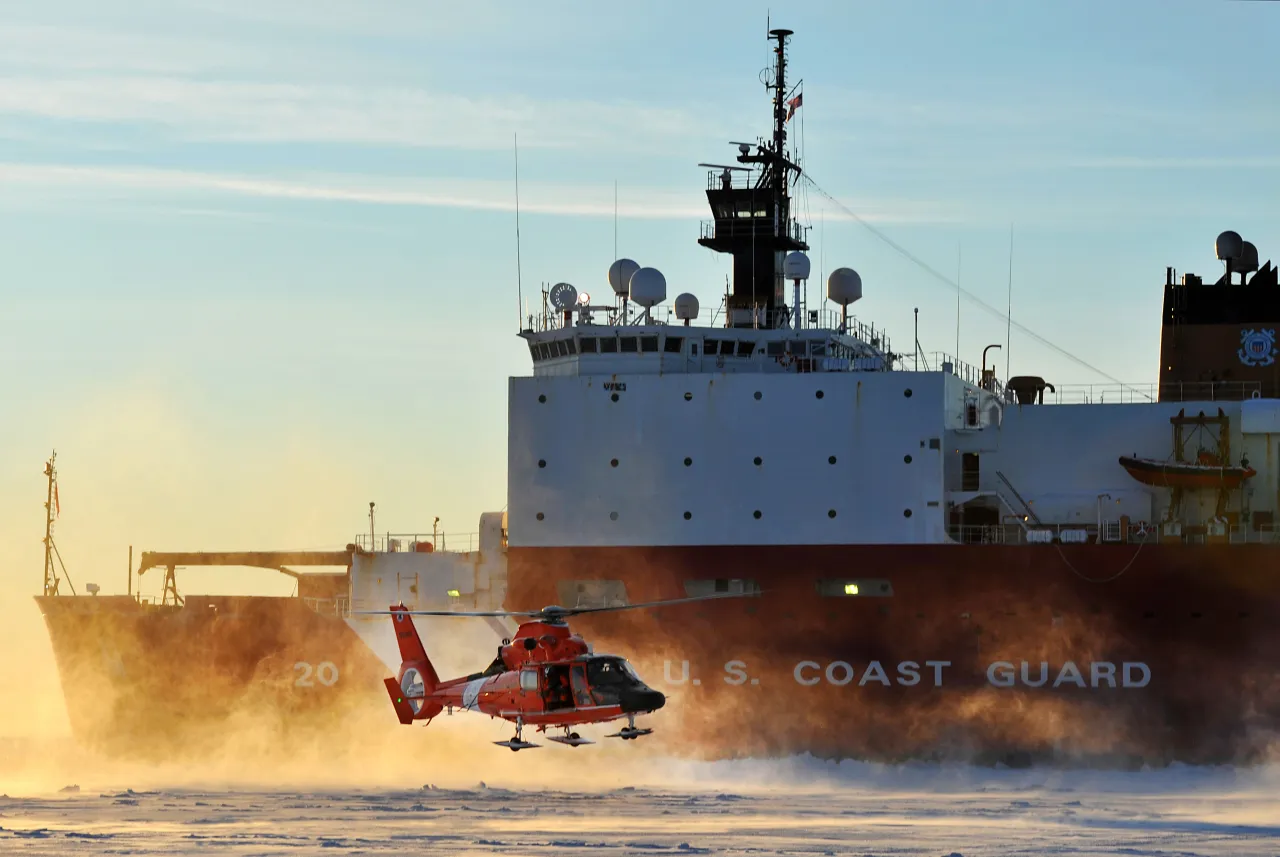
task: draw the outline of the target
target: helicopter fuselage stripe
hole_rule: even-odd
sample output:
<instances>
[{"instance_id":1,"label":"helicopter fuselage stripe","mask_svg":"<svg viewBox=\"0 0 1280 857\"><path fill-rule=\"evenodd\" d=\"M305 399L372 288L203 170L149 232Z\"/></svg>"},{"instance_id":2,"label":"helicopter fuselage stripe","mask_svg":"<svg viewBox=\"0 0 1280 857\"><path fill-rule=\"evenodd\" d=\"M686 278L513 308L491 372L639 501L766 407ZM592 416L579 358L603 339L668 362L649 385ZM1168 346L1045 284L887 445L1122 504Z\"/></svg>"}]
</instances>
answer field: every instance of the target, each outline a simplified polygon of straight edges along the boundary
<instances>
[{"instance_id":1,"label":"helicopter fuselage stripe","mask_svg":"<svg viewBox=\"0 0 1280 857\"><path fill-rule=\"evenodd\" d=\"M480 678L467 683L462 690L462 708L465 710L477 710L478 706L479 696L482 688L488 679L484 678Z\"/></svg>"}]
</instances>

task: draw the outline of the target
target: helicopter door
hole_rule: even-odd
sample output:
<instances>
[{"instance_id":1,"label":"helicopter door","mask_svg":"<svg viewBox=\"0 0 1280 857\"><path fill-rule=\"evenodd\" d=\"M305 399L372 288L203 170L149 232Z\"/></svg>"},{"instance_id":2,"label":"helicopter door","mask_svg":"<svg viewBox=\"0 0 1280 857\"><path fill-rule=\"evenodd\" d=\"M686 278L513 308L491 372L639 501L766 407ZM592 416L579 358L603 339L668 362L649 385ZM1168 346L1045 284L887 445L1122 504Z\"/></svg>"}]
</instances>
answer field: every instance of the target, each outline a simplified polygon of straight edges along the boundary
<instances>
[{"instance_id":1,"label":"helicopter door","mask_svg":"<svg viewBox=\"0 0 1280 857\"><path fill-rule=\"evenodd\" d=\"M579 708L593 707L595 703L587 683L585 664L574 664L571 668L571 686L575 706Z\"/></svg>"},{"instance_id":2,"label":"helicopter door","mask_svg":"<svg viewBox=\"0 0 1280 857\"><path fill-rule=\"evenodd\" d=\"M544 668L543 698L546 710L568 709L573 707L569 681L569 668L564 665L552 665Z\"/></svg>"}]
</instances>

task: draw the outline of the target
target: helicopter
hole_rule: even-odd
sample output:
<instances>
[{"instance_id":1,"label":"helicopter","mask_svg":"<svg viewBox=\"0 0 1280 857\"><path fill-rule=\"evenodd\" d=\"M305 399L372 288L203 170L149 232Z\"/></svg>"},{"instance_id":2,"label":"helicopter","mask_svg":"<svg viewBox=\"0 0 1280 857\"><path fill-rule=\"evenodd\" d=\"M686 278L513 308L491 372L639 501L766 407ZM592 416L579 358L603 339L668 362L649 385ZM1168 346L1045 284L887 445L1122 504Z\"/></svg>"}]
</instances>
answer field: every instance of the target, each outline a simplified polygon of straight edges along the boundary
<instances>
[{"instance_id":1,"label":"helicopter","mask_svg":"<svg viewBox=\"0 0 1280 857\"><path fill-rule=\"evenodd\" d=\"M563 729L563 734L548 735L548 740L573 747L595 743L574 731L577 727L626 719L628 724L608 736L632 741L654 730L636 726L636 715L653 713L665 705L666 695L646 685L623 657L595 653L580 635L571 632L566 619L580 614L660 607L666 605L744 596L732 592L710 595L625 605L568 608L555 605L532 611L409 611L402 602L386 611L354 611L366 615L391 615L402 662L396 677L383 680L400 724L429 723L441 712L473 711L515 723L514 738L493 743L515 751L542 746L523 739L524 726L532 726L540 733ZM431 662L413 622L413 616L482 617L517 617L523 619L513 639L504 639L493 662L484 671L442 682Z\"/></svg>"}]
</instances>

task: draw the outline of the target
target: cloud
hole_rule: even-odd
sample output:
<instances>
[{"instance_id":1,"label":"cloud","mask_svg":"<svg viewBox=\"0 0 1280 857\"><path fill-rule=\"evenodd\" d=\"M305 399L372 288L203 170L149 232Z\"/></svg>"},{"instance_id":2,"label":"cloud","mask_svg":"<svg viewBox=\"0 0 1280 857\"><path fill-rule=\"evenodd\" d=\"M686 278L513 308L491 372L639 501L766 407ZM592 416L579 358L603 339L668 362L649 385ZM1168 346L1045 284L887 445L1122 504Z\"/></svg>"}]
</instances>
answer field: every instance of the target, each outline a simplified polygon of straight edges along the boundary
<instances>
[{"instance_id":1,"label":"cloud","mask_svg":"<svg viewBox=\"0 0 1280 857\"><path fill-rule=\"evenodd\" d=\"M436 207L509 212L515 210L514 187L506 181L450 178L428 179L340 174L305 175L286 177L147 168L0 163L0 186L6 186L6 197L25 187L37 191L36 198L46 199L48 191L119 194L119 190L173 196L224 195L305 202L337 202L392 206ZM521 183L521 210L528 213L611 218L614 214L613 187L546 183ZM710 215L697 192L689 189L619 188L617 212L621 218L698 219ZM936 222L949 219L934 203L857 199L851 203L863 219L874 222ZM829 211L828 220L843 216Z\"/></svg>"},{"instance_id":2,"label":"cloud","mask_svg":"<svg viewBox=\"0 0 1280 857\"><path fill-rule=\"evenodd\" d=\"M272 143L317 142L464 149L510 149L513 133L519 133L521 146L647 150L654 141L683 139L708 120L679 109L631 103L564 99L541 100L519 95L473 97L408 88L199 80L169 75L76 76L53 79L43 76L0 76L0 116L152 126L179 140Z\"/></svg>"},{"instance_id":3,"label":"cloud","mask_svg":"<svg viewBox=\"0 0 1280 857\"><path fill-rule=\"evenodd\" d=\"M129 32L40 24L0 23L0 69L78 74L107 71L117 74L190 74L233 68L244 69L250 67L269 68L269 57L243 46L185 34L179 39Z\"/></svg>"},{"instance_id":4,"label":"cloud","mask_svg":"<svg viewBox=\"0 0 1280 857\"><path fill-rule=\"evenodd\" d=\"M1072 168L1137 170L1148 169L1173 170L1202 169L1223 169L1227 170L1254 169L1266 170L1280 168L1280 156L1212 156L1208 157L1116 156L1103 156L1073 160L1068 164Z\"/></svg>"}]
</instances>

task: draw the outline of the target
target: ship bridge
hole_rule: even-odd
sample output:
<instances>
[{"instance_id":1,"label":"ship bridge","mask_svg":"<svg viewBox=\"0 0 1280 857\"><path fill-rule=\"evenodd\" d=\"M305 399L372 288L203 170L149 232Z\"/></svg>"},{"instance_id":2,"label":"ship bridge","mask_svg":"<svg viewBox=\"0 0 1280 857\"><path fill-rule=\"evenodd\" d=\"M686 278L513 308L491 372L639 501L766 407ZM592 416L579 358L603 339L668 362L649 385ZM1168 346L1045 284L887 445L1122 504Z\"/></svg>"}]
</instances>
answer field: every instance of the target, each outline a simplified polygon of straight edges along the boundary
<instances>
[{"instance_id":1,"label":"ship bridge","mask_svg":"<svg viewBox=\"0 0 1280 857\"><path fill-rule=\"evenodd\" d=\"M856 324L848 331L819 328L792 330L698 327L661 324L594 324L589 320L525 334L531 353L534 375L628 375L721 373L891 371L895 358L884 330Z\"/></svg>"}]
</instances>

